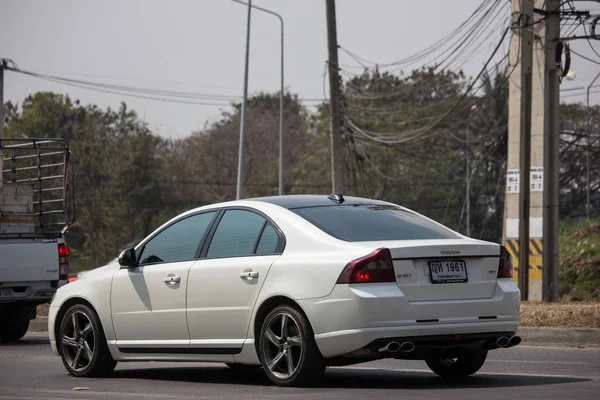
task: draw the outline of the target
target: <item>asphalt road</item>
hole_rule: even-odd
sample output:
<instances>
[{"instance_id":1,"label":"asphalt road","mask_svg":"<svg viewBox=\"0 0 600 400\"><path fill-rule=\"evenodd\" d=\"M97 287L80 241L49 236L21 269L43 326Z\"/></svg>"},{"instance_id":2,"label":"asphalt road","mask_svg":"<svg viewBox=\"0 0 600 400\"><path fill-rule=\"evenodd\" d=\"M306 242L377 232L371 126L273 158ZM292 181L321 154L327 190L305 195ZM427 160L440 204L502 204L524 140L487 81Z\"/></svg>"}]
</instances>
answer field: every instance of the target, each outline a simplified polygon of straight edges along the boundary
<instances>
[{"instance_id":1,"label":"asphalt road","mask_svg":"<svg viewBox=\"0 0 600 400\"><path fill-rule=\"evenodd\" d=\"M249 375L239 375L220 364L162 363L120 363L110 378L100 379L74 378L67 374L59 358L53 356L45 334L31 334L18 344L0 344L0 399L174 399L430 399L548 399L598 399L600 391L600 349L588 349L520 346L491 352L485 365L479 373L462 382L447 382L430 372L423 362L386 360L349 367L328 369L324 383L318 388L282 388L273 386L260 372Z\"/></svg>"}]
</instances>

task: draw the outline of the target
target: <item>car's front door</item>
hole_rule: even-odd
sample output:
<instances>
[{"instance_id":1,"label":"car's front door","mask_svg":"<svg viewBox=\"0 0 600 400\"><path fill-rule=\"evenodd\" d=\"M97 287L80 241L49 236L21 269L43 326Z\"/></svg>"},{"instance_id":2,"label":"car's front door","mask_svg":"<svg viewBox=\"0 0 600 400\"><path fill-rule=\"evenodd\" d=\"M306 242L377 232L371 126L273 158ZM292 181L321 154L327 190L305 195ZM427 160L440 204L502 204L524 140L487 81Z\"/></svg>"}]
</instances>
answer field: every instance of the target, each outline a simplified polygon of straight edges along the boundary
<instances>
[{"instance_id":1,"label":"car's front door","mask_svg":"<svg viewBox=\"0 0 600 400\"><path fill-rule=\"evenodd\" d=\"M207 353L235 353L241 348L246 336L253 309L261 287L273 262L279 258L284 246L284 237L277 227L263 216L251 210L245 209L229 209L224 211L212 236L206 244L201 258L191 267L188 282L188 321L192 347L200 349Z\"/></svg>"},{"instance_id":2,"label":"car's front door","mask_svg":"<svg viewBox=\"0 0 600 400\"><path fill-rule=\"evenodd\" d=\"M191 266L195 263L205 236L218 211L213 211L188 216L174 222L145 242L137 249L139 264L133 268L119 270L114 276L111 292L111 309L114 329L119 349L125 352L147 352L152 348L189 347L190 340L186 316L186 302L187 278Z\"/></svg>"}]
</instances>

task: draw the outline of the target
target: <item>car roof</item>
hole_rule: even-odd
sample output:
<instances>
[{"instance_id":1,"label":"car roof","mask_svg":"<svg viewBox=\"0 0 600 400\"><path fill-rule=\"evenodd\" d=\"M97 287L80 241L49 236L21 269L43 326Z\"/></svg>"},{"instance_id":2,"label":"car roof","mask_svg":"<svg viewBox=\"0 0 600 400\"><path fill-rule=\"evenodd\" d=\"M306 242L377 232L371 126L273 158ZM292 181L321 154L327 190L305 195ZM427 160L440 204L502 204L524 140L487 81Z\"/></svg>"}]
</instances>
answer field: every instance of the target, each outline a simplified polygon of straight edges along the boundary
<instances>
[{"instance_id":1,"label":"car roof","mask_svg":"<svg viewBox=\"0 0 600 400\"><path fill-rule=\"evenodd\" d=\"M305 195L295 195L273 196L244 199L250 201L259 201L269 203L280 206L287 209L292 209L310 207L350 205L379 204L382 205L390 203L371 199L349 196L344 196L339 194L333 195L319 195L315 194L309 195L303 194Z\"/></svg>"}]
</instances>

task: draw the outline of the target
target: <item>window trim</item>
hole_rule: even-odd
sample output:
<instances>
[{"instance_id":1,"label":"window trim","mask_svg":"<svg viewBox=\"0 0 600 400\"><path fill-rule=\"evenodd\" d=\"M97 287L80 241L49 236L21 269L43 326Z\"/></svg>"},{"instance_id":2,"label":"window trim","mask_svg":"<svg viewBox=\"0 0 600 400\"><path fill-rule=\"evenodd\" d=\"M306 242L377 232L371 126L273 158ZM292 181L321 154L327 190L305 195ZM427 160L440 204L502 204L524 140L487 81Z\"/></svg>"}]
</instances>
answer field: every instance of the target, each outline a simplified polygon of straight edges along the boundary
<instances>
[{"instance_id":1,"label":"window trim","mask_svg":"<svg viewBox=\"0 0 600 400\"><path fill-rule=\"evenodd\" d=\"M255 255L259 244L265 229L269 222L265 219L265 220L263 224L255 241L252 254Z\"/></svg>"},{"instance_id":2,"label":"window trim","mask_svg":"<svg viewBox=\"0 0 600 400\"><path fill-rule=\"evenodd\" d=\"M196 250L192 259L188 260L176 261L178 262L193 261L198 259L202 247L215 223L216 219L222 214L222 208L216 208L214 209L204 210L183 216L173 221L151 236L147 237L142 243L140 243L136 249L136 262L138 267L143 267L173 263L168 261L144 264L140 264L140 260L146 245L164 231L180 221L200 215L210 213L215 213L212 219L209 223L200 240Z\"/></svg>"},{"instance_id":3,"label":"window trim","mask_svg":"<svg viewBox=\"0 0 600 400\"><path fill-rule=\"evenodd\" d=\"M275 222L271 218L261 211L250 207L242 206L230 206L222 208L213 224L208 232L208 236L204 242L198 258L206 260L230 258L251 257L261 257L277 255L281 255L285 249L286 245L286 238L283 232ZM264 218L265 220L255 243L252 254L248 255L220 257L207 257L207 253L217 228L225 212L231 210L240 210L254 213ZM278 242L274 253L268 254L256 254L255 255L258 243L267 224L271 224L275 230L278 236Z\"/></svg>"}]
</instances>

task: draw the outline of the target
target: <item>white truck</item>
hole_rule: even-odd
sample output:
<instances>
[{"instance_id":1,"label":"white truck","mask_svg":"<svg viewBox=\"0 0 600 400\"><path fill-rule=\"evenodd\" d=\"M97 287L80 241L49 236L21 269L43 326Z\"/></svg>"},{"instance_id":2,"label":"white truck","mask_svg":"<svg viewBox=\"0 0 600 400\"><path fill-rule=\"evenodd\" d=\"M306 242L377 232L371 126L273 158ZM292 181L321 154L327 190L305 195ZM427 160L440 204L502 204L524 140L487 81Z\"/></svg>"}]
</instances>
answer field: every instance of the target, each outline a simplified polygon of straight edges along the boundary
<instances>
[{"instance_id":1,"label":"white truck","mask_svg":"<svg viewBox=\"0 0 600 400\"><path fill-rule=\"evenodd\" d=\"M31 320L36 318L38 305L50 302L57 289L68 282L69 266L69 249L64 239L65 232L74 221L74 190L73 167L68 142L62 139L0 139L0 341L13 341L21 339L27 331Z\"/></svg>"}]
</instances>

